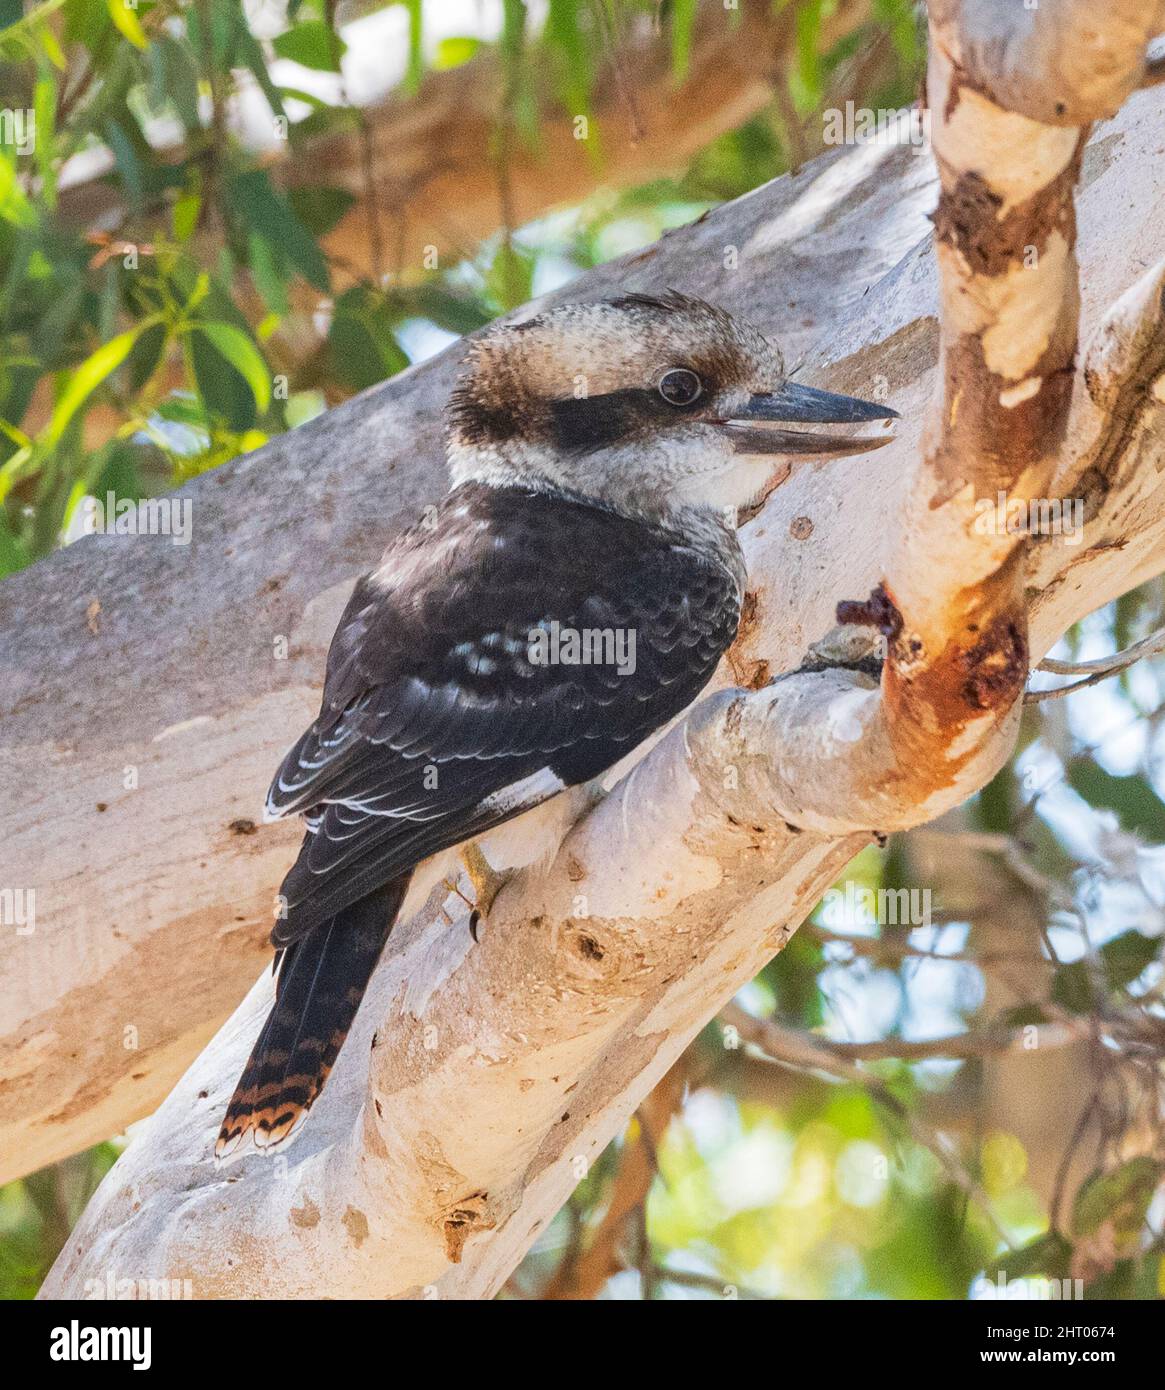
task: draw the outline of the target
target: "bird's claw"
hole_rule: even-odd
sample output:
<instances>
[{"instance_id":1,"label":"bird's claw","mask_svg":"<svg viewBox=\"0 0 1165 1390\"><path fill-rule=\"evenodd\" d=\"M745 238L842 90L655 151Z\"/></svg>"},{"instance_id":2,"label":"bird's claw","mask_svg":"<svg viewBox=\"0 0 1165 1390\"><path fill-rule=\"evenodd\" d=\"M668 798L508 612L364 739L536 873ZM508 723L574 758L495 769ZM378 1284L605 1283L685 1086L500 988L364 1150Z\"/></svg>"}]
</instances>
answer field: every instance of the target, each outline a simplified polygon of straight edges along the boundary
<instances>
[{"instance_id":1,"label":"bird's claw","mask_svg":"<svg viewBox=\"0 0 1165 1390\"><path fill-rule=\"evenodd\" d=\"M506 876L494 870L478 846L471 843L460 851L460 857L475 894L472 899L462 892L455 882L446 879L446 886L470 908L469 928L472 938L477 943L479 926L487 917L498 894L506 881Z\"/></svg>"}]
</instances>

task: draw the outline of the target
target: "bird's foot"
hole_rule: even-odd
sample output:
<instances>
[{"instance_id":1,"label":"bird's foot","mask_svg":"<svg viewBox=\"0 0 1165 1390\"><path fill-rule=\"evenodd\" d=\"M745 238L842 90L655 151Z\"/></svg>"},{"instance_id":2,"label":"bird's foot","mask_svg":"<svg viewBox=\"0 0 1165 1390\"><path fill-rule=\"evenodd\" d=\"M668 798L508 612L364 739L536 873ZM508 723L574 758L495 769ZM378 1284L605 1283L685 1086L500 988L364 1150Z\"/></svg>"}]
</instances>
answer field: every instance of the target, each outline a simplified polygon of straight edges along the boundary
<instances>
[{"instance_id":1,"label":"bird's foot","mask_svg":"<svg viewBox=\"0 0 1165 1390\"><path fill-rule=\"evenodd\" d=\"M476 942L479 923L487 917L498 894L507 880L507 876L493 869L476 843L470 843L460 850L459 854L473 889L474 895L472 900L458 888L455 882L447 880L447 886L470 907L470 932Z\"/></svg>"}]
</instances>

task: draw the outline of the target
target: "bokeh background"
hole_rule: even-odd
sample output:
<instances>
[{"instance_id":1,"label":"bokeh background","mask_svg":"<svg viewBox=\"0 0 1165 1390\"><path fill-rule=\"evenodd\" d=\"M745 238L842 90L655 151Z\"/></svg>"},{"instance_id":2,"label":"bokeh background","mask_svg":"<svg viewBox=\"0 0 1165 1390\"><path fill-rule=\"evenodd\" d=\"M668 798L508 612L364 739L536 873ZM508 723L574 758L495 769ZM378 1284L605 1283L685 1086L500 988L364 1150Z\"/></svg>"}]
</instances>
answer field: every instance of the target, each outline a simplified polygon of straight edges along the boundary
<instances>
[{"instance_id":1,"label":"bokeh background","mask_svg":"<svg viewBox=\"0 0 1165 1390\"><path fill-rule=\"evenodd\" d=\"M826 114L845 105L890 110L916 101L924 57L922 16L908 0L422 0L381 5L331 0L0 0L0 577L78 537L87 496L152 497L298 426L512 308L810 160L823 146ZM700 1037L592 1170L501 1295L519 1298L970 1298L998 1289L998 1275L1078 1279L1086 1296L1165 1296L1160 1069L1165 1043L1161 942L1165 919L1165 664L1151 657L1066 697L1032 701L1012 763L957 815L861 854L785 950ZM31 1297L125 1136L0 1189L0 1297ZM1054 654L1077 662L1118 652L1165 625L1157 582L1092 615ZM15 112L34 114L36 140L25 140Z\"/></svg>"}]
</instances>

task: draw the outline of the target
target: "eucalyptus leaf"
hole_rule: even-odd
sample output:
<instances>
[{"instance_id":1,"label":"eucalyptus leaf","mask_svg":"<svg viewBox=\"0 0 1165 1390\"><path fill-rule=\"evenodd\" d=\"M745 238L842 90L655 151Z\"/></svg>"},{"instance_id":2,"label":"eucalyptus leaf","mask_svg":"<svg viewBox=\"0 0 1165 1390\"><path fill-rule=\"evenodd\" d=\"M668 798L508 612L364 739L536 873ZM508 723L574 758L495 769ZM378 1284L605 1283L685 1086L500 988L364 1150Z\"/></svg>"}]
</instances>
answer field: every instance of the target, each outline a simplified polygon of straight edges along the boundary
<instances>
[{"instance_id":1,"label":"eucalyptus leaf","mask_svg":"<svg viewBox=\"0 0 1165 1390\"><path fill-rule=\"evenodd\" d=\"M195 331L205 336L215 348L247 382L259 411L265 412L271 401L272 378L267 364L259 350L247 335L233 325L217 322L205 322L197 324Z\"/></svg>"},{"instance_id":2,"label":"eucalyptus leaf","mask_svg":"<svg viewBox=\"0 0 1165 1390\"><path fill-rule=\"evenodd\" d=\"M44 435L44 443L51 447L59 442L70 422L95 389L125 362L141 334L151 321L143 320L97 349L74 371L54 409Z\"/></svg>"},{"instance_id":3,"label":"eucalyptus leaf","mask_svg":"<svg viewBox=\"0 0 1165 1390\"><path fill-rule=\"evenodd\" d=\"M308 20L299 23L273 39L273 47L277 55L310 69L325 71L340 71L340 61L347 50L347 45L341 36L337 33L324 20Z\"/></svg>"}]
</instances>

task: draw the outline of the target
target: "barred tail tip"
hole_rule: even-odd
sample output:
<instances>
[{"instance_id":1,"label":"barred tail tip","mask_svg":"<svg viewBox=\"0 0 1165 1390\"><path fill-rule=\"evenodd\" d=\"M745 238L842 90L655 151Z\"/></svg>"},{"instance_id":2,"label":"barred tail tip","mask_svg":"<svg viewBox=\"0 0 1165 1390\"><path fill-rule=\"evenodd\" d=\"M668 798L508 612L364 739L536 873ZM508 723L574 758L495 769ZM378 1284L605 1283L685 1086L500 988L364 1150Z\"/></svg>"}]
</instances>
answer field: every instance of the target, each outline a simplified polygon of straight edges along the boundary
<instances>
[{"instance_id":1,"label":"barred tail tip","mask_svg":"<svg viewBox=\"0 0 1165 1390\"><path fill-rule=\"evenodd\" d=\"M257 1153L269 1156L286 1145L301 1128L310 1110L310 1105L285 1104L275 1107L271 1106L251 1111L230 1110L224 1119L215 1144L215 1160L221 1162L245 1152L248 1145Z\"/></svg>"}]
</instances>

